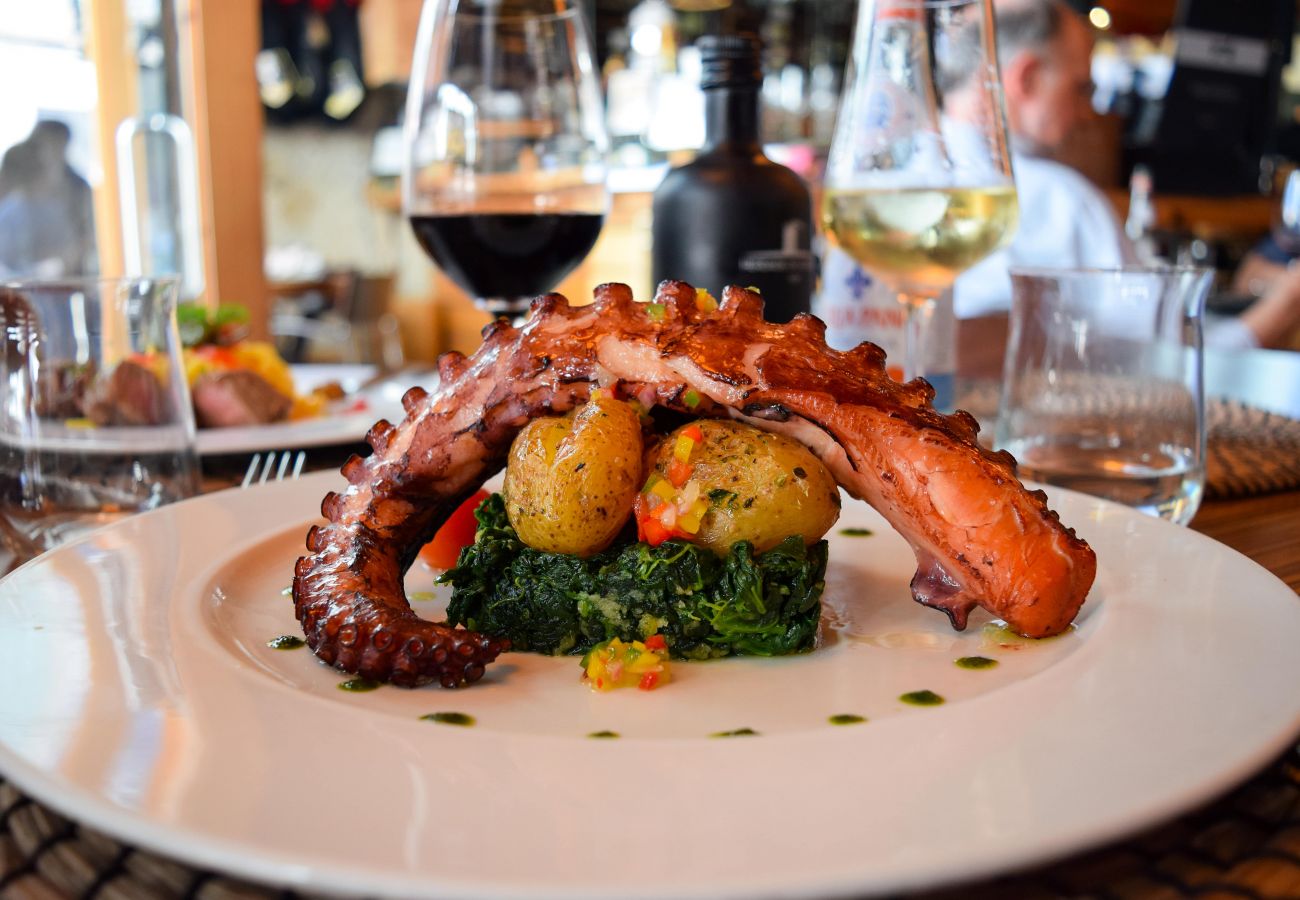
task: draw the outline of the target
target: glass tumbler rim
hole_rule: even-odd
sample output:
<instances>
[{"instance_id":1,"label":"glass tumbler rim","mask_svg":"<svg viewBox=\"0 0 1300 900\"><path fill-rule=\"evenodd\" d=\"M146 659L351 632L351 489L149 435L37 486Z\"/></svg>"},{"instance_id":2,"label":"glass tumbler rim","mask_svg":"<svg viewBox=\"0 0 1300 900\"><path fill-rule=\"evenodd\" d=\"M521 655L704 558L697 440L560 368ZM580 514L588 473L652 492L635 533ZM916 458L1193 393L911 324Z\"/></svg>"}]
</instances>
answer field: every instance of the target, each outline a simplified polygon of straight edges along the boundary
<instances>
[{"instance_id":1,"label":"glass tumbler rim","mask_svg":"<svg viewBox=\"0 0 1300 900\"><path fill-rule=\"evenodd\" d=\"M13 291L30 290L69 290L92 285L153 284L166 287L179 286L182 277L170 274L153 276L77 276L50 278L0 278L0 288Z\"/></svg>"}]
</instances>

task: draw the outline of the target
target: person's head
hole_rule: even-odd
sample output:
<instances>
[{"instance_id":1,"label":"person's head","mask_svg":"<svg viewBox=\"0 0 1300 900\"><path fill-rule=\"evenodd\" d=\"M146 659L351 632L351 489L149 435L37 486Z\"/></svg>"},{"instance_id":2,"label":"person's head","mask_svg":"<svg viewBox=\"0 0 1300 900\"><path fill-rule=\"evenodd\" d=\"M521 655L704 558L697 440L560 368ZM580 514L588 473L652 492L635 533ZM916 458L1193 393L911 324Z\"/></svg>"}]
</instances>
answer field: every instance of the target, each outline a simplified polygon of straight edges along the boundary
<instances>
[{"instance_id":1,"label":"person's head","mask_svg":"<svg viewBox=\"0 0 1300 900\"><path fill-rule=\"evenodd\" d=\"M1046 152L1057 150L1089 115L1092 89L1091 72L1092 32L1085 20L1061 0L995 0L994 7L997 29L998 53L1009 127L1014 137L1034 151Z\"/></svg>"},{"instance_id":2,"label":"person's head","mask_svg":"<svg viewBox=\"0 0 1300 900\"><path fill-rule=\"evenodd\" d=\"M66 152L71 139L71 132L69 127L66 123L56 120L41 120L36 123L28 140L40 147L46 152L52 155L58 155L60 160Z\"/></svg>"}]
</instances>

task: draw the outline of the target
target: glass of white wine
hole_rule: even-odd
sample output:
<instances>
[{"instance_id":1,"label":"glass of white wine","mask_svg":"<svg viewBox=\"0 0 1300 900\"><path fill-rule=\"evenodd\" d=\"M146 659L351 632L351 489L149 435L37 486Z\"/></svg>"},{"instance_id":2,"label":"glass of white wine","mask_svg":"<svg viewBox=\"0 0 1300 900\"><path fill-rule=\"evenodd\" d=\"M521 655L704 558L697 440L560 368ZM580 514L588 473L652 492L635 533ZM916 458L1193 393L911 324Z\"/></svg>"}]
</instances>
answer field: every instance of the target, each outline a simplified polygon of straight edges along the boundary
<instances>
[{"instance_id":1,"label":"glass of white wine","mask_svg":"<svg viewBox=\"0 0 1300 900\"><path fill-rule=\"evenodd\" d=\"M826 171L823 219L830 237L849 255L897 292L908 313L904 365L907 380L924 375L930 325L937 302L951 302L949 290L958 274L1011 241L1018 215L997 62L991 0L861 0L854 47Z\"/></svg>"}]
</instances>

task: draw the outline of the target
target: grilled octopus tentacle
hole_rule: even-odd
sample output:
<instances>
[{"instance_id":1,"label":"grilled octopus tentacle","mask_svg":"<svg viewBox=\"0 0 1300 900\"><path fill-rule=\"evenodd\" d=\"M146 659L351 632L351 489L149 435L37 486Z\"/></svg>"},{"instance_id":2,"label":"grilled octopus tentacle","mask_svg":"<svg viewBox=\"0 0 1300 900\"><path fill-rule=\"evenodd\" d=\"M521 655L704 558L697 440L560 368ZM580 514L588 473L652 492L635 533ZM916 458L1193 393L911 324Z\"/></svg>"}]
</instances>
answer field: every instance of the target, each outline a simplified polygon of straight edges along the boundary
<instances>
[{"instance_id":1,"label":"grilled octopus tentacle","mask_svg":"<svg viewBox=\"0 0 1300 900\"><path fill-rule=\"evenodd\" d=\"M398 426L380 421L367 437L375 453L367 459L353 458L342 468L350 486L321 505L328 523L310 530L307 555L297 562L293 590L296 610L309 644L321 659L346 671L408 687L437 680L447 687L477 680L506 642L418 619L404 597L402 578L418 550L460 502L503 465L513 437L531 417L566 411L586 400L594 387L615 382L641 401L703 416L728 416L798 439L822 459L847 493L873 504L908 541L919 559L911 587L915 600L944 611L959 630L972 609L981 605L1025 636L1042 637L1062 632L1075 616L1095 576L1095 554L1046 507L1045 495L1022 488L1010 454L988 452L977 444L978 424L966 412L945 416L932 409L933 389L921 379L901 385L885 373L883 351L866 343L847 353L826 347L822 322L804 315L783 326L767 323L757 294L730 286L716 312L701 310L693 288L679 282L661 284L653 313L623 285L602 285L591 305L572 308L559 294L538 298L521 327L500 320L485 328L483 346L470 358L451 353L440 360L440 386L431 395L414 388L403 400L407 417Z\"/></svg>"}]
</instances>

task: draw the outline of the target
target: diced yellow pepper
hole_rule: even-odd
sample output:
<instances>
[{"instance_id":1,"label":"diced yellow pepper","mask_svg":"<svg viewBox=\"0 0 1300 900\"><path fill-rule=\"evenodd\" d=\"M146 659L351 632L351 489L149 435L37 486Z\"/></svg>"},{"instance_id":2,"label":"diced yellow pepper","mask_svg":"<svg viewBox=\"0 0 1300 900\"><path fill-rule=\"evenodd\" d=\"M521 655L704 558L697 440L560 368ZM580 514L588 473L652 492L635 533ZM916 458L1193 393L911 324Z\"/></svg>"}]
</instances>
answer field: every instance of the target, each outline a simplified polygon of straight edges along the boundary
<instances>
[{"instance_id":1,"label":"diced yellow pepper","mask_svg":"<svg viewBox=\"0 0 1300 900\"><path fill-rule=\"evenodd\" d=\"M651 650L641 641L624 642L617 637L593 648L583 660L584 679L593 689L604 692L617 688L634 686L649 690L669 681L671 677L668 665L668 652L666 648Z\"/></svg>"},{"instance_id":2,"label":"diced yellow pepper","mask_svg":"<svg viewBox=\"0 0 1300 900\"><path fill-rule=\"evenodd\" d=\"M676 493L670 482L661 478L650 488L650 493L659 497L666 502L675 502L676 497Z\"/></svg>"}]
</instances>

